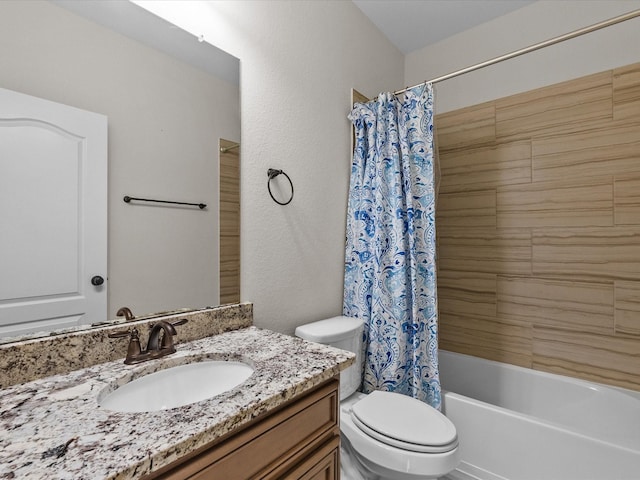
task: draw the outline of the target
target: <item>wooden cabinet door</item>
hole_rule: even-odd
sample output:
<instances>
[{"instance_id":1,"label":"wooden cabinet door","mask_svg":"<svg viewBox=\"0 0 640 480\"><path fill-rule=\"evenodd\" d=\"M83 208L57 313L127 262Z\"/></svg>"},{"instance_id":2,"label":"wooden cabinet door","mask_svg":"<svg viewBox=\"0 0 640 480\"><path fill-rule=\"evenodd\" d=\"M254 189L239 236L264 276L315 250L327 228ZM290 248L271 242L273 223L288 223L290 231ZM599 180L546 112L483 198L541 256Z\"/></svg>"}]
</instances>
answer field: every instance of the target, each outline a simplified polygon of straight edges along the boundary
<instances>
[{"instance_id":1,"label":"wooden cabinet door","mask_svg":"<svg viewBox=\"0 0 640 480\"><path fill-rule=\"evenodd\" d=\"M224 440L212 444L145 478L145 480L157 479L170 480L276 480L300 478L310 479L333 478L336 472L337 452L339 448L339 409L338 380L334 378L298 399L291 401L274 413L261 418ZM315 462L320 462L325 466L314 469ZM331 463L329 456L336 461Z\"/></svg>"}]
</instances>

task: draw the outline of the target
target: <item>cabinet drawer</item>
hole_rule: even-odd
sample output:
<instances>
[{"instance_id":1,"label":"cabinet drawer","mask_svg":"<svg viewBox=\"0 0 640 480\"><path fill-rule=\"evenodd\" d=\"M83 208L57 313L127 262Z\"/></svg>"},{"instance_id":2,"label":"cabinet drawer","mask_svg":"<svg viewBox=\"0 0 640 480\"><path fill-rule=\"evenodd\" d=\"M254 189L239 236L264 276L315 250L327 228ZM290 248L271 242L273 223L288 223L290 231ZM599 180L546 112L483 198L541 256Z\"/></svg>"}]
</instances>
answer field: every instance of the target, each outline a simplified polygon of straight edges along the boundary
<instances>
[{"instance_id":1,"label":"cabinet drawer","mask_svg":"<svg viewBox=\"0 0 640 480\"><path fill-rule=\"evenodd\" d=\"M246 427L228 439L205 449L185 462L159 475L150 478L203 480L208 479L245 480L269 477L274 470L279 470L290 460L294 461L302 457L306 457L329 439L339 435L338 416L338 381L333 379L300 399L294 401L278 411Z\"/></svg>"},{"instance_id":2,"label":"cabinet drawer","mask_svg":"<svg viewBox=\"0 0 640 480\"><path fill-rule=\"evenodd\" d=\"M283 480L333 480L338 479L340 442L339 437L335 437L327 442L314 453L296 466L295 468L280 478Z\"/></svg>"}]
</instances>

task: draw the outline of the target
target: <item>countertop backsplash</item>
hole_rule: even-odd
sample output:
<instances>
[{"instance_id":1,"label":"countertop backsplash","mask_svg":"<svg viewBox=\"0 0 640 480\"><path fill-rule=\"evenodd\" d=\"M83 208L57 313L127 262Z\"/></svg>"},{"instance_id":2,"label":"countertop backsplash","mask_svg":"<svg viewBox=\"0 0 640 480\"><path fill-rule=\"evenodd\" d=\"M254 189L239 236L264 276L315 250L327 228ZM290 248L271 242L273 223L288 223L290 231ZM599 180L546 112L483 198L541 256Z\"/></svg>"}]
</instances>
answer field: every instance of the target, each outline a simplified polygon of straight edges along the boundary
<instances>
[{"instance_id":1,"label":"countertop backsplash","mask_svg":"<svg viewBox=\"0 0 640 480\"><path fill-rule=\"evenodd\" d=\"M146 345L149 330L147 326L161 320L171 320L188 319L187 323L177 327L176 344L200 339L225 332L251 326L253 322L253 306L250 302L176 313L102 327L4 344L0 344L0 389L57 374L61 374L126 357L129 338L108 338L109 333L134 327L139 330L141 344Z\"/></svg>"}]
</instances>

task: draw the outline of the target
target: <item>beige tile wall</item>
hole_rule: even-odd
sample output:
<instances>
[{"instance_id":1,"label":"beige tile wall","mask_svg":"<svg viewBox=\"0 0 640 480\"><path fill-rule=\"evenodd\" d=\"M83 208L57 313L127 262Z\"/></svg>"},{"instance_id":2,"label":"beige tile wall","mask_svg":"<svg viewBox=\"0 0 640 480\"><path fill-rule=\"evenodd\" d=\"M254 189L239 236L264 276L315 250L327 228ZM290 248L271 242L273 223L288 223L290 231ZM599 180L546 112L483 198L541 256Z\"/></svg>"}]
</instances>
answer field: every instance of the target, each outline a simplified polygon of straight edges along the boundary
<instances>
[{"instance_id":1,"label":"beige tile wall","mask_svg":"<svg viewBox=\"0 0 640 480\"><path fill-rule=\"evenodd\" d=\"M528 367L640 390L640 63L439 115L436 119L442 176L437 212L440 328L440 348Z\"/></svg>"}]
</instances>

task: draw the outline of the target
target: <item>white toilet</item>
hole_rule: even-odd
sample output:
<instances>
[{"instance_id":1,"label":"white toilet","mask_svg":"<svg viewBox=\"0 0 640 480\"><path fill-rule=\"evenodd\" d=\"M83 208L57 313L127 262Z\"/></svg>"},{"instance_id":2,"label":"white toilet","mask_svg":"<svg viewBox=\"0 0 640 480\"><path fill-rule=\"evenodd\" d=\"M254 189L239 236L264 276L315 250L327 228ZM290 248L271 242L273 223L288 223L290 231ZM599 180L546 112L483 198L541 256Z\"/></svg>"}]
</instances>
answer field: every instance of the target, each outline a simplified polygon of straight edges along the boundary
<instances>
[{"instance_id":1,"label":"white toilet","mask_svg":"<svg viewBox=\"0 0 640 480\"><path fill-rule=\"evenodd\" d=\"M309 341L325 344L356 353L356 364L341 372L340 383L340 426L342 441L341 466L342 480L419 480L434 479L453 471L459 463L458 443L456 429L452 422L441 413L424 402L401 394L379 391L367 395L355 391L360 386L362 366L361 351L363 324L361 319L340 316L303 325L296 329L295 335Z\"/></svg>"}]
</instances>

